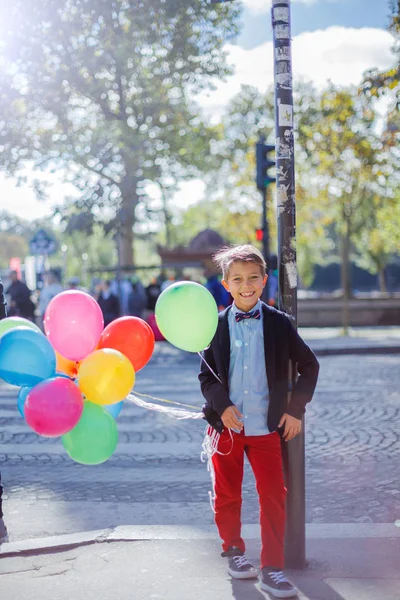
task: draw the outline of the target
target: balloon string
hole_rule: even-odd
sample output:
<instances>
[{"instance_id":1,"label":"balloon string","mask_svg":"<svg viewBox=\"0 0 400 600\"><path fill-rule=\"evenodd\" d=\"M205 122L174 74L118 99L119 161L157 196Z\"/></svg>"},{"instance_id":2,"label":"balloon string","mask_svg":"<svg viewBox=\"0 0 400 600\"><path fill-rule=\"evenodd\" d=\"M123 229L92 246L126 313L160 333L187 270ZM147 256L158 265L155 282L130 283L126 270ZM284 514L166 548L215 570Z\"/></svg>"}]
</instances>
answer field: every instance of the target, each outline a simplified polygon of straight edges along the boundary
<instances>
[{"instance_id":1,"label":"balloon string","mask_svg":"<svg viewBox=\"0 0 400 600\"><path fill-rule=\"evenodd\" d=\"M204 417L203 412L194 412L179 408L168 407L146 401L141 399L135 394L131 393L126 398L126 400L130 401L140 407L145 409L159 412L165 414L170 417L181 420L182 419L203 419ZM169 402L164 399L159 399L164 402ZM175 405L180 403L174 402Z\"/></svg>"},{"instance_id":2,"label":"balloon string","mask_svg":"<svg viewBox=\"0 0 400 600\"><path fill-rule=\"evenodd\" d=\"M202 360L206 365L211 372L218 381L223 385L223 383L219 377L213 370L207 362L204 357L199 351L198 354Z\"/></svg>"},{"instance_id":3,"label":"balloon string","mask_svg":"<svg viewBox=\"0 0 400 600\"><path fill-rule=\"evenodd\" d=\"M189 405L166 399L152 396L147 394L140 393L136 391L135 390L135 395L143 397L150 398L153 400L157 400L162 402L184 407L187 408L191 408L197 410L200 408L197 406Z\"/></svg>"}]
</instances>

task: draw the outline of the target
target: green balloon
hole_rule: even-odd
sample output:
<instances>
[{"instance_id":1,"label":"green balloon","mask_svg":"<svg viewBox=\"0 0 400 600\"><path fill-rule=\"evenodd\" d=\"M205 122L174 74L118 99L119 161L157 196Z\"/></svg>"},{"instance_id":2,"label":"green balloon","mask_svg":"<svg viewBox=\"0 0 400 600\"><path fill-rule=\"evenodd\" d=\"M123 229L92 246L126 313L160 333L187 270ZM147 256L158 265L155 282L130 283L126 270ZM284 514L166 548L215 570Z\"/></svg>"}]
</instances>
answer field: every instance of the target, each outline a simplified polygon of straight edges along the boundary
<instances>
[{"instance_id":1,"label":"green balloon","mask_svg":"<svg viewBox=\"0 0 400 600\"><path fill-rule=\"evenodd\" d=\"M181 349L192 352L198 352L204 350L210 343L216 331L218 320L218 311L216 303L210 292L203 286L194 282L183 281L172 284L162 292L157 301L155 311L157 325L165 338L172 344Z\"/></svg>"},{"instance_id":2,"label":"green balloon","mask_svg":"<svg viewBox=\"0 0 400 600\"><path fill-rule=\"evenodd\" d=\"M100 464L108 460L113 453L117 445L118 439L118 432L116 422L109 412L101 406L88 401L85 401L82 415L77 425L70 431L61 437L65 449L70 457L76 462L87 465L93 465Z\"/></svg>"},{"instance_id":3,"label":"green balloon","mask_svg":"<svg viewBox=\"0 0 400 600\"><path fill-rule=\"evenodd\" d=\"M28 327L33 329L38 332L42 333L39 327L31 321L27 319L16 316L8 317L0 321L0 337L8 331L17 327Z\"/></svg>"}]
</instances>

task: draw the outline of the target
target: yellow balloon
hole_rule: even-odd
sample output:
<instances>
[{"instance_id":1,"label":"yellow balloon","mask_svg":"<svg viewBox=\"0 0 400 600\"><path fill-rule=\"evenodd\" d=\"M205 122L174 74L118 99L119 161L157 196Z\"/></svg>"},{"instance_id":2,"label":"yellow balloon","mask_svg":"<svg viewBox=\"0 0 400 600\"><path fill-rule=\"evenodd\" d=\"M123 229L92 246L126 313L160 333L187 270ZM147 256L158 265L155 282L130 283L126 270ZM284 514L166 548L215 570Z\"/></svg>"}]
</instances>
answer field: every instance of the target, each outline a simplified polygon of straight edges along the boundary
<instances>
[{"instance_id":1,"label":"yellow balloon","mask_svg":"<svg viewBox=\"0 0 400 600\"><path fill-rule=\"evenodd\" d=\"M95 351L86 357L80 364L78 375L78 384L81 391L88 400L99 405L107 405L116 403L122 401L131 391L134 385L135 379L135 373L131 362L125 355L114 349L105 348Z\"/></svg>"}]
</instances>

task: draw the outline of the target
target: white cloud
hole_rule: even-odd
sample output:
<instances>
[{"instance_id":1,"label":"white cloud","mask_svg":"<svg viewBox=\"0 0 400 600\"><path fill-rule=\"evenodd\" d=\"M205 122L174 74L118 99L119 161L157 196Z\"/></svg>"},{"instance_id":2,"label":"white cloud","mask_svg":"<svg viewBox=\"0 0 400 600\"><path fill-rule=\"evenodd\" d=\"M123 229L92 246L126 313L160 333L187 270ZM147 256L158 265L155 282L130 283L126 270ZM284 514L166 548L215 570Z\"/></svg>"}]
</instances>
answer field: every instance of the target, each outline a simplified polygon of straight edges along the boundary
<instances>
[{"instance_id":1,"label":"white cloud","mask_svg":"<svg viewBox=\"0 0 400 600\"><path fill-rule=\"evenodd\" d=\"M338 85L358 84L366 70L375 67L381 69L389 67L393 62L391 50L394 38L384 30L376 28L359 28L330 27L324 30L303 33L293 38L292 51L294 80L303 78L310 79L316 86L321 87L329 80ZM215 116L219 115L228 102L240 89L241 85L253 85L263 92L273 84L273 42L268 42L249 50L236 46L228 46L229 62L235 67L235 74L224 83L218 82L216 90L202 95L199 99L200 104L211 114Z\"/></svg>"}]
</instances>

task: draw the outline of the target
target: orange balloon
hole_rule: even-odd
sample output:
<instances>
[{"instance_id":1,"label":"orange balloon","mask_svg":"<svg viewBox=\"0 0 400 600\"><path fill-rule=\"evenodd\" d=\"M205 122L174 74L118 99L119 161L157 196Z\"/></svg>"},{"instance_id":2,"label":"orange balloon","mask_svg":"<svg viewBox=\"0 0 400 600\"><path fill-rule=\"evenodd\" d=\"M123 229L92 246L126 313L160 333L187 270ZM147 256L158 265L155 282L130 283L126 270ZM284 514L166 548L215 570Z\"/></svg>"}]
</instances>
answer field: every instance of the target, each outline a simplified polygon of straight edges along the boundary
<instances>
[{"instance_id":1,"label":"orange balloon","mask_svg":"<svg viewBox=\"0 0 400 600\"><path fill-rule=\"evenodd\" d=\"M150 359L154 350L155 341L154 334L150 326L142 319L138 317L129 316L125 316L112 321L104 330L101 335L99 344L99 348L111 348L117 350L126 356L130 361L136 373L145 366Z\"/></svg>"},{"instance_id":2,"label":"orange balloon","mask_svg":"<svg viewBox=\"0 0 400 600\"><path fill-rule=\"evenodd\" d=\"M67 359L61 355L55 350L56 356L56 371L63 373L73 378L77 376L79 365L77 362Z\"/></svg>"}]
</instances>

